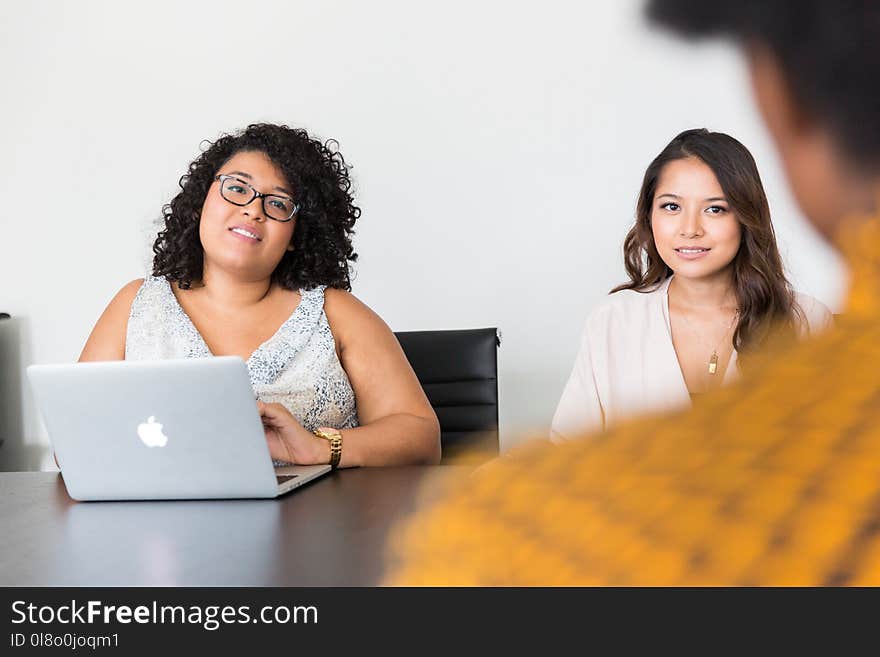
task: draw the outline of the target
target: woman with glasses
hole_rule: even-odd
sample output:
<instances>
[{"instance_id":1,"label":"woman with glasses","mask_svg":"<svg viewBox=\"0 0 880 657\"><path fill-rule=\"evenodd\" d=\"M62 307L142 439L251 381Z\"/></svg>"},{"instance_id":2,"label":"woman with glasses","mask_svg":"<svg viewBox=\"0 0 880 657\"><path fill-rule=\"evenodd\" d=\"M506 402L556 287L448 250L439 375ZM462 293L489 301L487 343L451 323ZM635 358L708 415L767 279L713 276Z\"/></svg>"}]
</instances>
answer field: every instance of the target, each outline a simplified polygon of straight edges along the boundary
<instances>
[{"instance_id":1,"label":"woman with glasses","mask_svg":"<svg viewBox=\"0 0 880 657\"><path fill-rule=\"evenodd\" d=\"M612 290L613 296L588 316L575 364L557 408L550 431L553 441L559 442L612 426L629 416L690 406L692 400L734 379L751 354L758 350L776 327L799 335L821 330L831 324L831 312L816 299L793 291L784 273L773 230L768 204L754 159L740 141L722 133L693 128L676 136L647 168L638 200L636 222L624 241L624 259L630 281Z\"/></svg>"},{"instance_id":2,"label":"woman with glasses","mask_svg":"<svg viewBox=\"0 0 880 657\"><path fill-rule=\"evenodd\" d=\"M303 130L258 123L237 134L222 136L193 161L180 181L181 190L163 210L164 226L155 241L152 276L130 282L116 295L95 326L81 355L80 361L182 358L236 355L245 359L264 424L270 452L276 462L357 466L437 462L440 454L438 421L394 335L382 320L350 293L349 262L356 259L350 238L360 211L354 204L347 164L332 142L320 143Z\"/></svg>"}]
</instances>

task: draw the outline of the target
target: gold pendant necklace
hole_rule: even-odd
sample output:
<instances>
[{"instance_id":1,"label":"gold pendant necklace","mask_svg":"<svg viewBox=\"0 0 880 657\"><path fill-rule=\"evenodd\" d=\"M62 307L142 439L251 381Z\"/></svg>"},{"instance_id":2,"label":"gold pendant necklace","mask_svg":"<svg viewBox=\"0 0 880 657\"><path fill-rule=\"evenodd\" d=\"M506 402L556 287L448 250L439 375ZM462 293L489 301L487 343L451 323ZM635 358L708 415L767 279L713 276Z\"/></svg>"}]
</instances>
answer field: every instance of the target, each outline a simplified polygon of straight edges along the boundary
<instances>
[{"instance_id":1,"label":"gold pendant necklace","mask_svg":"<svg viewBox=\"0 0 880 657\"><path fill-rule=\"evenodd\" d=\"M717 349L720 344L725 338L731 330L739 315L738 308L734 313L734 314L732 319L721 338L712 350L712 354L709 360L708 367L708 371L709 375L715 375L718 368L718 358Z\"/></svg>"},{"instance_id":2,"label":"gold pendant necklace","mask_svg":"<svg viewBox=\"0 0 880 657\"><path fill-rule=\"evenodd\" d=\"M738 308L736 309L730 322L727 326L724 333L712 349L712 352L708 362L708 375L715 375L718 370L719 357L717 351L718 347L728 334L738 318L739 314ZM681 314L682 317L691 329L695 336L700 337L699 332L695 330L695 328L685 314ZM703 342L701 338L699 342Z\"/></svg>"}]
</instances>

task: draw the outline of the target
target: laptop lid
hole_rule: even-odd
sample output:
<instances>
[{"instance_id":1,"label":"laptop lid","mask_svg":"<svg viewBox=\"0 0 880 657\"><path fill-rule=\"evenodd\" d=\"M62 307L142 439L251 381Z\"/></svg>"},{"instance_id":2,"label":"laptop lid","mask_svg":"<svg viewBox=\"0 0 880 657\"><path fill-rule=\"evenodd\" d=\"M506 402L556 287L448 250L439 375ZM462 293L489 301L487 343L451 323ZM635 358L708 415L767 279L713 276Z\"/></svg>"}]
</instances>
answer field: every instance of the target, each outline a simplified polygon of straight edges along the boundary
<instances>
[{"instance_id":1,"label":"laptop lid","mask_svg":"<svg viewBox=\"0 0 880 657\"><path fill-rule=\"evenodd\" d=\"M238 357L226 356L213 358L148 361L122 361L30 366L27 370L70 496L79 500L183 499L275 497L279 490L245 363Z\"/></svg>"}]
</instances>

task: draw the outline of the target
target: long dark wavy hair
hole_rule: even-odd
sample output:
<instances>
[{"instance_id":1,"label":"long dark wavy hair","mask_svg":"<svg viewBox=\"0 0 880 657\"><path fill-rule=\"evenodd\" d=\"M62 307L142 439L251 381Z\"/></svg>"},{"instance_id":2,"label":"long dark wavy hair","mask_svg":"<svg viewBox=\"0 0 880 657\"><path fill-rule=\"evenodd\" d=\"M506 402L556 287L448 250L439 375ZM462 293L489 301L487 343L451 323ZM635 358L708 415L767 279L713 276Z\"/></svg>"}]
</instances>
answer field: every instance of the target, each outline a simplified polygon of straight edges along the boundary
<instances>
[{"instance_id":1,"label":"long dark wavy hair","mask_svg":"<svg viewBox=\"0 0 880 657\"><path fill-rule=\"evenodd\" d=\"M628 289L640 292L651 291L673 274L672 270L660 257L654 241L651 224L651 213L658 180L665 165L675 159L698 158L712 169L741 227L741 245L732 263L734 287L740 317L732 338L735 349L742 354L759 347L775 331L794 333L797 323L803 319L792 288L784 272L770 215L769 207L757 167L751 154L740 142L726 134L693 128L677 135L650 164L645 173L637 204L636 222L625 238L623 250L625 265L630 281L613 289L612 293Z\"/></svg>"},{"instance_id":2,"label":"long dark wavy hair","mask_svg":"<svg viewBox=\"0 0 880 657\"><path fill-rule=\"evenodd\" d=\"M273 282L286 289L312 288L320 285L351 290L349 263L358 259L351 242L355 222L360 215L360 209L354 205L348 166L332 140L323 143L310 137L305 130L272 124L253 124L233 135L223 135L213 142L191 163L179 182L181 190L163 209L164 226L154 243L153 275L176 281L180 288L187 289L202 280L204 253L199 234L201 210L209 189L219 169L234 155L241 152L262 152L277 166L293 190L300 209L295 217L296 225L293 238L293 250L285 253L272 275Z\"/></svg>"}]
</instances>

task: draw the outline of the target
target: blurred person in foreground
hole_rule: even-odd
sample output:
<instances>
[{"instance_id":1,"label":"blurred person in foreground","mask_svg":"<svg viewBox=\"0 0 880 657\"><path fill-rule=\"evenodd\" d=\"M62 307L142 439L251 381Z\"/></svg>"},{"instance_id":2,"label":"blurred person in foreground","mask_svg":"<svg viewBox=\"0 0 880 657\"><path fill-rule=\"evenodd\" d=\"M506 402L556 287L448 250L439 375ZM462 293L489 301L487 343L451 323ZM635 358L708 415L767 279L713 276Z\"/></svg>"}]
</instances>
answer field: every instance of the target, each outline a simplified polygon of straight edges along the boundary
<instances>
[{"instance_id":1,"label":"blurred person in foreground","mask_svg":"<svg viewBox=\"0 0 880 657\"><path fill-rule=\"evenodd\" d=\"M387 582L412 585L880 585L880 83L880 3L854 0L794 2L745 0L735 3L707 3L694 0L653 0L647 4L650 20L690 37L722 35L734 38L746 55L756 101L780 153L793 192L806 217L845 257L851 278L845 311L836 328L804 343L778 342L736 383L705 397L689 412L638 420L589 441L578 441L556 447L534 442L485 468L439 504L396 533L393 545L397 563Z\"/></svg>"}]
</instances>

